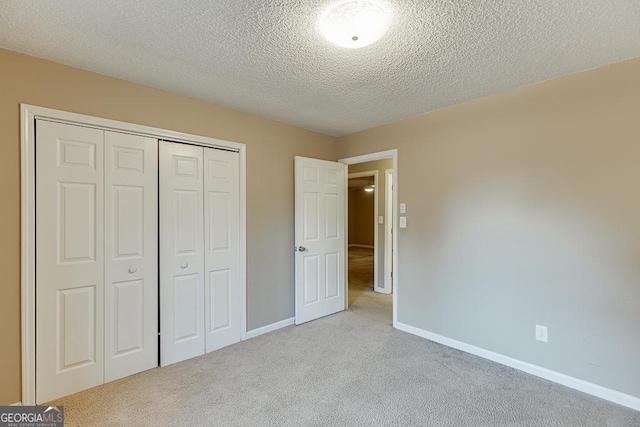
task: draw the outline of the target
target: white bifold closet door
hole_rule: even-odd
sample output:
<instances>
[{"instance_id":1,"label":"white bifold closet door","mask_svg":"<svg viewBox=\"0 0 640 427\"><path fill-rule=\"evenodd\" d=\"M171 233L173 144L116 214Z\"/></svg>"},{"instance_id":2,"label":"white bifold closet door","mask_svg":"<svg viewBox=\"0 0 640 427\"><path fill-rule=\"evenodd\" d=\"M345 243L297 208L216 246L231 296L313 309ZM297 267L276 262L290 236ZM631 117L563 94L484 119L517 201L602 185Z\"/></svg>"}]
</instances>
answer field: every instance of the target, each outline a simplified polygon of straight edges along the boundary
<instances>
[{"instance_id":1,"label":"white bifold closet door","mask_svg":"<svg viewBox=\"0 0 640 427\"><path fill-rule=\"evenodd\" d=\"M160 197L160 295L161 365L165 366L204 353L204 302L203 207L203 147L159 141Z\"/></svg>"},{"instance_id":2,"label":"white bifold closet door","mask_svg":"<svg viewBox=\"0 0 640 427\"><path fill-rule=\"evenodd\" d=\"M204 148L204 191L205 201L204 205L205 287L205 351L209 352L239 342L241 334L241 300L239 250L240 207L239 194L239 153L216 149Z\"/></svg>"},{"instance_id":3,"label":"white bifold closet door","mask_svg":"<svg viewBox=\"0 0 640 427\"><path fill-rule=\"evenodd\" d=\"M41 403L157 366L157 144L153 139L52 122L37 120L36 128L36 402Z\"/></svg>"},{"instance_id":4,"label":"white bifold closet door","mask_svg":"<svg viewBox=\"0 0 640 427\"><path fill-rule=\"evenodd\" d=\"M165 141L160 141L159 149L160 163L160 276L161 324L161 365L164 366L203 354L240 341L241 301L239 254L239 153Z\"/></svg>"},{"instance_id":5,"label":"white bifold closet door","mask_svg":"<svg viewBox=\"0 0 640 427\"><path fill-rule=\"evenodd\" d=\"M112 381L158 366L158 174L157 139L113 132L105 132L105 342L105 382Z\"/></svg>"}]
</instances>

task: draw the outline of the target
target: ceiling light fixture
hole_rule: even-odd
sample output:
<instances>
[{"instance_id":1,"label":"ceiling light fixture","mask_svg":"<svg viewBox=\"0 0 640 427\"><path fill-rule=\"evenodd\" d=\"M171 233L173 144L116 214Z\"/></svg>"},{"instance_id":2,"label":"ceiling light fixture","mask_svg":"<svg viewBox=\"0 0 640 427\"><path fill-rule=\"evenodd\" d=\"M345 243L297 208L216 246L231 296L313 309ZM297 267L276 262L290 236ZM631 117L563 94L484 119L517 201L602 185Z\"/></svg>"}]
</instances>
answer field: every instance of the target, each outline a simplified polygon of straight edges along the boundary
<instances>
[{"instance_id":1,"label":"ceiling light fixture","mask_svg":"<svg viewBox=\"0 0 640 427\"><path fill-rule=\"evenodd\" d=\"M332 6L323 13L320 19L319 26L321 31L328 40L339 46L347 48L359 48L372 44L383 36L389 28L393 14L391 9L386 3L370 0L347 0Z\"/></svg>"}]
</instances>

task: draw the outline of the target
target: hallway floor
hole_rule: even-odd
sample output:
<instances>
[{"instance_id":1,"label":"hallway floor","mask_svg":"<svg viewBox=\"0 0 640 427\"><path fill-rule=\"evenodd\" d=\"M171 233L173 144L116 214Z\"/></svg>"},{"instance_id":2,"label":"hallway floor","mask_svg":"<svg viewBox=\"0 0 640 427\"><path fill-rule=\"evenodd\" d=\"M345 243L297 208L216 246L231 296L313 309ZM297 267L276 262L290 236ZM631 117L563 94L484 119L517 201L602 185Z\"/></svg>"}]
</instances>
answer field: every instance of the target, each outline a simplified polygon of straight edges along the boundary
<instances>
[{"instance_id":1,"label":"hallway floor","mask_svg":"<svg viewBox=\"0 0 640 427\"><path fill-rule=\"evenodd\" d=\"M365 310L368 316L373 316L385 323L392 324L392 295L388 295L377 293L373 291L373 272L374 262L373 249L355 247L351 247L348 252L349 308L350 310L359 311Z\"/></svg>"}]
</instances>

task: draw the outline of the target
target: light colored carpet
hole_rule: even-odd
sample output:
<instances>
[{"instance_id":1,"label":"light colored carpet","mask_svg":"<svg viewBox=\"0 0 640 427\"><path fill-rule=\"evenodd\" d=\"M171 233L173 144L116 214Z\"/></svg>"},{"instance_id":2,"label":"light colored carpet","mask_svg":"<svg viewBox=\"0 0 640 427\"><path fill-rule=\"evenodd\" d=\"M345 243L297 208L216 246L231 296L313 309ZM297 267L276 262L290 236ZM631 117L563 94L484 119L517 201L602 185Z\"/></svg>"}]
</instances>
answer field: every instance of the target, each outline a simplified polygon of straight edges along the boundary
<instances>
[{"instance_id":1,"label":"light colored carpet","mask_svg":"<svg viewBox=\"0 0 640 427\"><path fill-rule=\"evenodd\" d=\"M111 425L115 426L458 426L640 426L640 413L447 347L395 330L391 326L391 296L375 294L365 285L350 287L350 310L303 325L288 327L167 368L155 369L55 401L59 405L64 405L67 426Z\"/></svg>"},{"instance_id":2,"label":"light colored carpet","mask_svg":"<svg viewBox=\"0 0 640 427\"><path fill-rule=\"evenodd\" d=\"M373 249L352 247L354 248L349 248L348 255L349 301L349 307L352 307L354 302L360 300L368 306L371 304L376 305L370 311L385 317L391 322L392 316L392 297L377 294L370 292L373 288Z\"/></svg>"}]
</instances>

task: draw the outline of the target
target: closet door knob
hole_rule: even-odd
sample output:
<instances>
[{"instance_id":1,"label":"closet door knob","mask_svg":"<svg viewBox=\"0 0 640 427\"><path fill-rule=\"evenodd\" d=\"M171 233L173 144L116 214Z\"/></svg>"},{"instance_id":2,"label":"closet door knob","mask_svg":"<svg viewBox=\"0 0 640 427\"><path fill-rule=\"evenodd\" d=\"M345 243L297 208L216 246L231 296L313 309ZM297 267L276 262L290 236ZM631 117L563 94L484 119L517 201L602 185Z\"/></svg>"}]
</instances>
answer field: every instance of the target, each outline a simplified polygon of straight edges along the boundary
<instances>
[{"instance_id":1,"label":"closet door knob","mask_svg":"<svg viewBox=\"0 0 640 427\"><path fill-rule=\"evenodd\" d=\"M181 265L182 270L183 269L187 268L189 264L187 262L183 262Z\"/></svg>"},{"instance_id":2,"label":"closet door knob","mask_svg":"<svg viewBox=\"0 0 640 427\"><path fill-rule=\"evenodd\" d=\"M137 267L133 266L131 266L130 268L129 266L128 272L131 274L135 273L137 271Z\"/></svg>"}]
</instances>

